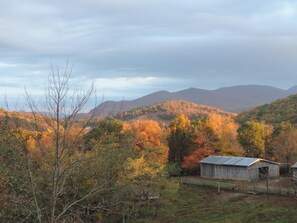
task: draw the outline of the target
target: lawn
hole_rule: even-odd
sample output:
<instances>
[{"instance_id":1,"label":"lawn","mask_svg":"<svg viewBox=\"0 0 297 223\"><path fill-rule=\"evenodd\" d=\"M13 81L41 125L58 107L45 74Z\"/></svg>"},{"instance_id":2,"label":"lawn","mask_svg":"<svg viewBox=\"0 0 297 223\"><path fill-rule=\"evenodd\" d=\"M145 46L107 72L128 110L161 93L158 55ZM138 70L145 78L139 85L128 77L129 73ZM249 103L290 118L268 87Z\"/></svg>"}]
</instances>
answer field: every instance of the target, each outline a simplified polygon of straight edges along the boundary
<instances>
[{"instance_id":1,"label":"lawn","mask_svg":"<svg viewBox=\"0 0 297 223\"><path fill-rule=\"evenodd\" d=\"M297 200L289 197L260 195L250 195L232 192L223 191L218 195L215 190L202 187L183 185L181 185L177 193L167 200L163 206L159 209L157 217L153 222L160 223L205 223L218 222L233 223L268 222L289 223L297 222Z\"/></svg>"}]
</instances>

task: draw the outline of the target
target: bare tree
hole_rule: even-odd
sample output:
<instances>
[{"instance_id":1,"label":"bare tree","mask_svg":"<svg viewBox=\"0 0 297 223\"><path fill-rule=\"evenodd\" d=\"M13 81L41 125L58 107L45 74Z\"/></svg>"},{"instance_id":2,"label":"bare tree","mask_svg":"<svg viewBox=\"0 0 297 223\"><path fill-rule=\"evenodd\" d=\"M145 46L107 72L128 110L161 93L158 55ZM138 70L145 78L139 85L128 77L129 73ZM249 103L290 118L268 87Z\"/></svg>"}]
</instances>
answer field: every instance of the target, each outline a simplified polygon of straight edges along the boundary
<instances>
[{"instance_id":1,"label":"bare tree","mask_svg":"<svg viewBox=\"0 0 297 223\"><path fill-rule=\"evenodd\" d=\"M289 171L290 166L292 163L293 159L297 157L297 129L293 129L289 131L281 133L280 135L275 138L271 144L271 146L275 152L277 156L279 161L285 162L287 164L287 168Z\"/></svg>"},{"instance_id":2,"label":"bare tree","mask_svg":"<svg viewBox=\"0 0 297 223\"><path fill-rule=\"evenodd\" d=\"M35 203L38 222L50 222L48 223L61 222L65 218L73 217L80 221L78 215L71 213L71 209L98 192L103 190L103 186L96 183L89 187L87 191L83 191L80 185L72 187L71 195L67 195L67 189L66 185L67 181L74 180L80 166L84 161L82 157L69 158L75 151L75 141L79 140L86 127L93 117L92 115L79 130L71 140L69 138L70 132L74 125L77 114L81 111L89 100L94 90L94 84L87 91L81 91L77 88L72 91L69 87L69 82L71 78L72 69L68 62L62 72L58 67L52 66L45 97L45 102L35 102L26 90L27 103L30 108L36 123L40 121L47 123L49 130L52 134L53 152L50 162L48 166L51 180L47 186L48 192L40 187L45 187L42 183L38 182L38 176L34 175L34 171L32 171L33 165L28 154L26 157L28 174L30 178L30 185ZM43 155L47 154L40 144L39 149Z\"/></svg>"}]
</instances>

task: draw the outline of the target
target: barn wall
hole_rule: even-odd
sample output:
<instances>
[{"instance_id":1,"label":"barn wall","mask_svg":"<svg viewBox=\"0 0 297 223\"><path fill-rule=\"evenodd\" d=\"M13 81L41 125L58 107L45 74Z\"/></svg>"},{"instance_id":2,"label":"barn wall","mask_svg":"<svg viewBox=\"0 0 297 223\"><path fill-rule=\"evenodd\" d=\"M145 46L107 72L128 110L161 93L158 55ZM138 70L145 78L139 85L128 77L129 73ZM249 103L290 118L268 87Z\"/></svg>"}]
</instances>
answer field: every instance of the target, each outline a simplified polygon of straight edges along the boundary
<instances>
[{"instance_id":1,"label":"barn wall","mask_svg":"<svg viewBox=\"0 0 297 223\"><path fill-rule=\"evenodd\" d=\"M252 180L259 179L259 167L249 167L248 169L249 175L249 179Z\"/></svg>"},{"instance_id":2,"label":"barn wall","mask_svg":"<svg viewBox=\"0 0 297 223\"><path fill-rule=\"evenodd\" d=\"M260 161L254 164L249 167L249 178L252 179L258 179L259 177L259 168L264 167L268 167L269 173L269 177L278 177L279 175L279 165L263 161Z\"/></svg>"},{"instance_id":3,"label":"barn wall","mask_svg":"<svg viewBox=\"0 0 297 223\"><path fill-rule=\"evenodd\" d=\"M214 165L210 164L206 164L202 163L200 165L200 173L201 177L212 178L216 177L214 175Z\"/></svg>"},{"instance_id":4,"label":"barn wall","mask_svg":"<svg viewBox=\"0 0 297 223\"><path fill-rule=\"evenodd\" d=\"M274 177L279 177L280 173L280 169L279 165L271 164L269 166L269 176Z\"/></svg>"},{"instance_id":5,"label":"barn wall","mask_svg":"<svg viewBox=\"0 0 297 223\"><path fill-rule=\"evenodd\" d=\"M200 165L201 175L203 177L211 178L224 179L244 180L248 180L249 174L248 176L248 171L246 167L232 166L217 165L211 164L205 164L201 163Z\"/></svg>"},{"instance_id":6,"label":"barn wall","mask_svg":"<svg viewBox=\"0 0 297 223\"><path fill-rule=\"evenodd\" d=\"M248 171L246 167L234 166L222 166L218 169L217 174L218 172L218 178L225 179L229 179L248 180Z\"/></svg>"}]
</instances>

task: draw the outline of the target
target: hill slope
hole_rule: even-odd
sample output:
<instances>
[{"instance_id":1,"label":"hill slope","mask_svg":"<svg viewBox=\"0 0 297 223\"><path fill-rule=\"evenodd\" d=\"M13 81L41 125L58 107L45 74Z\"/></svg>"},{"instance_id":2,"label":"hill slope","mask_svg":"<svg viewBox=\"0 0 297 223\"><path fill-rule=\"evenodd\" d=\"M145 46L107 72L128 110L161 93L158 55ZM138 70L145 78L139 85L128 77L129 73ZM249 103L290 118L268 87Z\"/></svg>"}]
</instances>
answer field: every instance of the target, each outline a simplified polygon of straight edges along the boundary
<instances>
[{"instance_id":1,"label":"hill slope","mask_svg":"<svg viewBox=\"0 0 297 223\"><path fill-rule=\"evenodd\" d=\"M7 111L1 108L0 109L0 122L2 127L6 126L10 129L21 128L32 131L37 131L35 130L41 131L45 131L48 127L48 125L45 121L43 116L42 118L39 114L35 114L35 118L34 115L30 112L23 112L11 111ZM48 118L50 118L49 115Z\"/></svg>"},{"instance_id":2,"label":"hill slope","mask_svg":"<svg viewBox=\"0 0 297 223\"><path fill-rule=\"evenodd\" d=\"M120 102L108 101L102 103L88 113L91 114L95 112L96 115L105 116L110 114L114 115L120 112L124 112L133 109L169 100L182 100L214 107L227 111L236 113L248 110L256 106L262 105L280 99L297 92L297 87L291 87L288 91L270 86L250 85L245 85L241 86L237 86L221 88L214 90L208 90L192 88L176 92L159 91L134 100L118 101Z\"/></svg>"},{"instance_id":3,"label":"hill slope","mask_svg":"<svg viewBox=\"0 0 297 223\"><path fill-rule=\"evenodd\" d=\"M179 114L183 114L191 119L201 118L205 118L212 114L217 114L226 117L234 117L235 114L228 112L223 111L212 107L178 100L172 101L167 101L148 106L140 107L142 108L133 109L129 111L120 113L114 116L116 118L125 121L142 120L151 119L160 122L166 122L170 121L175 118Z\"/></svg>"},{"instance_id":4,"label":"hill slope","mask_svg":"<svg viewBox=\"0 0 297 223\"><path fill-rule=\"evenodd\" d=\"M244 122L248 120L264 121L267 123L276 124L284 121L286 122L290 122L296 124L297 124L297 94L288 97L284 99L278 100L270 104L266 104L255 108L247 112L244 112L238 115L236 119L240 122Z\"/></svg>"}]
</instances>

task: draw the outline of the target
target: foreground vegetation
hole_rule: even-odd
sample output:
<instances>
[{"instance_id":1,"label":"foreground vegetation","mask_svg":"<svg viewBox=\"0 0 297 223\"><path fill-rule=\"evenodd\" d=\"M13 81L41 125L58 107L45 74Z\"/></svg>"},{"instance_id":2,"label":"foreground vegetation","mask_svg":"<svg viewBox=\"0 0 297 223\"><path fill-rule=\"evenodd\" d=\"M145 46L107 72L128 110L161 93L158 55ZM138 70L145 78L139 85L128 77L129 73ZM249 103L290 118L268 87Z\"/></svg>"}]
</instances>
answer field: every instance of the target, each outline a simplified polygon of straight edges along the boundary
<instances>
[{"instance_id":1,"label":"foreground vegetation","mask_svg":"<svg viewBox=\"0 0 297 223\"><path fill-rule=\"evenodd\" d=\"M135 123L127 126L116 120L103 120L94 128L90 131L85 128L88 124L89 120L84 123L77 123L75 117L87 101L92 92L92 87L89 91L78 95L78 91L70 92L68 88L69 74L66 67L64 75L54 72L49 84L43 105L49 115L39 112L39 108L31 97L27 94L27 101L32 111L29 116L16 113L3 111L2 120L0 124L0 198L1 202L0 215L0 222L41 222L55 223L94 222L107 222L132 221L137 219L141 216L151 220L155 215L155 210L165 199L155 199L168 196L176 190L178 186L173 182L167 180L166 166L168 149L164 145L162 130L156 122Z\"/></svg>"}]
</instances>

